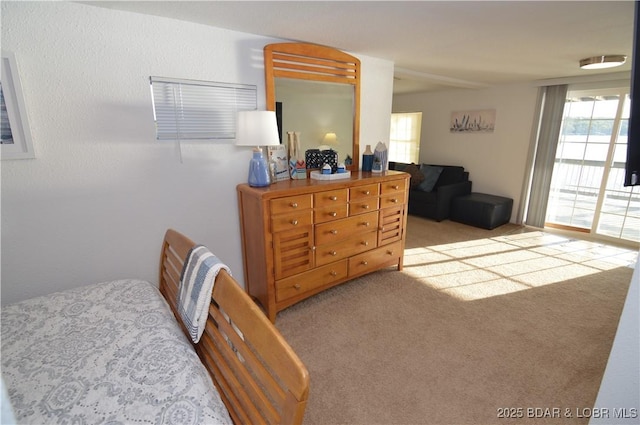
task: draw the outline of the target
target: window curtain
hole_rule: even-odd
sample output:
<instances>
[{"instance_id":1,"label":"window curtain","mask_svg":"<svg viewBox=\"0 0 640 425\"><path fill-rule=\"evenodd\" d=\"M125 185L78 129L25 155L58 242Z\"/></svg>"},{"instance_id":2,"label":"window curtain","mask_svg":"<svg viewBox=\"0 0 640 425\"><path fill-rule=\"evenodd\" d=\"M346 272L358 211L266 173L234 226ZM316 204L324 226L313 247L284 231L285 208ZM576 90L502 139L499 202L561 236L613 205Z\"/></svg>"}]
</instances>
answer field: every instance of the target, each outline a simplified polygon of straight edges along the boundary
<instances>
[{"instance_id":1,"label":"window curtain","mask_svg":"<svg viewBox=\"0 0 640 425\"><path fill-rule=\"evenodd\" d=\"M540 110L538 124L538 130L533 141L534 146L531 163L531 169L527 208L524 222L528 225L540 228L544 227L548 199L557 146L561 128L564 108L568 86L564 85L540 87Z\"/></svg>"}]
</instances>

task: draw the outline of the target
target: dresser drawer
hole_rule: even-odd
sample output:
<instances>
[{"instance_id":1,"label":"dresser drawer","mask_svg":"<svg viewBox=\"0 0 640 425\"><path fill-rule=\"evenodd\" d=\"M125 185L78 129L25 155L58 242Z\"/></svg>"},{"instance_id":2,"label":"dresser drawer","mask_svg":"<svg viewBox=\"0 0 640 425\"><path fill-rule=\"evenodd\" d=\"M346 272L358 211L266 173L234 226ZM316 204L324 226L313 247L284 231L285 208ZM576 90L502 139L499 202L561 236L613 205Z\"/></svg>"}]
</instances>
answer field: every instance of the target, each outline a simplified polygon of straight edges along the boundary
<instances>
[{"instance_id":1,"label":"dresser drawer","mask_svg":"<svg viewBox=\"0 0 640 425\"><path fill-rule=\"evenodd\" d=\"M312 224L313 215L313 211L309 209L309 210L277 215L272 217L271 224L273 233L309 226Z\"/></svg>"},{"instance_id":2,"label":"dresser drawer","mask_svg":"<svg viewBox=\"0 0 640 425\"><path fill-rule=\"evenodd\" d=\"M378 212L374 211L369 213L332 222L321 224L315 226L315 241L316 245L322 245L339 241L359 233L378 229Z\"/></svg>"},{"instance_id":3,"label":"dresser drawer","mask_svg":"<svg viewBox=\"0 0 640 425\"><path fill-rule=\"evenodd\" d=\"M400 180L385 181L381 183L381 195L385 195L396 192L404 192L406 189L407 179L403 179Z\"/></svg>"},{"instance_id":4,"label":"dresser drawer","mask_svg":"<svg viewBox=\"0 0 640 425\"><path fill-rule=\"evenodd\" d=\"M405 219L404 214L404 205L398 205L392 208L386 208L380 211L379 226L379 234L378 245L387 244L402 239L404 230L404 223Z\"/></svg>"},{"instance_id":5,"label":"dresser drawer","mask_svg":"<svg viewBox=\"0 0 640 425\"><path fill-rule=\"evenodd\" d=\"M314 209L314 223L318 224L330 221L336 220L347 217L348 211L347 204L336 205L331 207L316 209Z\"/></svg>"},{"instance_id":6,"label":"dresser drawer","mask_svg":"<svg viewBox=\"0 0 640 425\"><path fill-rule=\"evenodd\" d=\"M380 197L380 209L402 206L404 204L405 196L405 192L398 192L386 195Z\"/></svg>"},{"instance_id":7,"label":"dresser drawer","mask_svg":"<svg viewBox=\"0 0 640 425\"><path fill-rule=\"evenodd\" d=\"M292 212L307 209L311 209L312 205L312 194L307 194L305 195L300 195L280 198L274 199L270 201L271 214L279 214Z\"/></svg>"},{"instance_id":8,"label":"dresser drawer","mask_svg":"<svg viewBox=\"0 0 640 425\"><path fill-rule=\"evenodd\" d=\"M379 207L379 197L367 197L359 200L354 200L349 203L349 215L351 216L365 213L377 210Z\"/></svg>"},{"instance_id":9,"label":"dresser drawer","mask_svg":"<svg viewBox=\"0 0 640 425\"><path fill-rule=\"evenodd\" d=\"M353 187L349 189L349 201L352 201L358 199L370 197L377 197L379 194L379 186L376 182L376 184L364 185Z\"/></svg>"},{"instance_id":10,"label":"dresser drawer","mask_svg":"<svg viewBox=\"0 0 640 425\"><path fill-rule=\"evenodd\" d=\"M348 268L346 259L331 264L316 268L307 272L303 273L284 279L275 281L276 293L276 297L277 301L282 301L291 298L320 287L340 280L346 278Z\"/></svg>"},{"instance_id":11,"label":"dresser drawer","mask_svg":"<svg viewBox=\"0 0 640 425\"><path fill-rule=\"evenodd\" d=\"M284 278L310 269L314 267L314 250L313 228L311 225L287 231L278 232L273 235L274 259L274 269L276 279Z\"/></svg>"},{"instance_id":12,"label":"dresser drawer","mask_svg":"<svg viewBox=\"0 0 640 425\"><path fill-rule=\"evenodd\" d=\"M314 199L314 208L322 208L345 204L346 205L348 198L348 189L339 189L337 190L325 191L317 193L313 195Z\"/></svg>"},{"instance_id":13,"label":"dresser drawer","mask_svg":"<svg viewBox=\"0 0 640 425\"><path fill-rule=\"evenodd\" d=\"M326 264L358 254L367 250L375 249L377 242L377 231L375 230L369 232L356 234L350 237L331 244L316 246L315 255L315 262L318 266Z\"/></svg>"},{"instance_id":14,"label":"dresser drawer","mask_svg":"<svg viewBox=\"0 0 640 425\"><path fill-rule=\"evenodd\" d=\"M373 271L385 266L385 264L392 265L398 263L403 254L402 246L402 242L395 242L395 243L383 246L349 258L349 267L348 272L350 277L355 276Z\"/></svg>"}]
</instances>

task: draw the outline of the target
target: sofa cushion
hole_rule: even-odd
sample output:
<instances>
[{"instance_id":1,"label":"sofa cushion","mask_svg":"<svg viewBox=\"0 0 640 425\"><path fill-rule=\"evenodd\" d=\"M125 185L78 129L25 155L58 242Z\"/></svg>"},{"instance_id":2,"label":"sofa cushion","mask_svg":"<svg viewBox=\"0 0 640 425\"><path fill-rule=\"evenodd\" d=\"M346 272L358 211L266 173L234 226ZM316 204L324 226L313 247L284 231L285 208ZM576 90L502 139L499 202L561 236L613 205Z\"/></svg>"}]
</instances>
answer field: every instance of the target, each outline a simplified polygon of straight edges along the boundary
<instances>
[{"instance_id":1,"label":"sofa cushion","mask_svg":"<svg viewBox=\"0 0 640 425\"><path fill-rule=\"evenodd\" d=\"M424 176L423 180L418 186L419 189L425 192L430 192L432 191L442 172L444 167L438 166L426 165L422 165L420 170Z\"/></svg>"},{"instance_id":2,"label":"sofa cushion","mask_svg":"<svg viewBox=\"0 0 640 425\"><path fill-rule=\"evenodd\" d=\"M424 179L424 175L421 171L416 164L412 163L404 167L403 171L411 175L410 182L410 188L416 188Z\"/></svg>"},{"instance_id":3,"label":"sofa cushion","mask_svg":"<svg viewBox=\"0 0 640 425\"><path fill-rule=\"evenodd\" d=\"M437 181L436 188L442 186L461 182L466 180L464 174L464 167L456 166L444 166L442 171Z\"/></svg>"},{"instance_id":4,"label":"sofa cushion","mask_svg":"<svg viewBox=\"0 0 640 425\"><path fill-rule=\"evenodd\" d=\"M410 192L409 203L409 209L411 210L412 206L417 206L422 207L428 205L435 205L437 201L437 192L431 191L433 192L425 192L417 188Z\"/></svg>"}]
</instances>

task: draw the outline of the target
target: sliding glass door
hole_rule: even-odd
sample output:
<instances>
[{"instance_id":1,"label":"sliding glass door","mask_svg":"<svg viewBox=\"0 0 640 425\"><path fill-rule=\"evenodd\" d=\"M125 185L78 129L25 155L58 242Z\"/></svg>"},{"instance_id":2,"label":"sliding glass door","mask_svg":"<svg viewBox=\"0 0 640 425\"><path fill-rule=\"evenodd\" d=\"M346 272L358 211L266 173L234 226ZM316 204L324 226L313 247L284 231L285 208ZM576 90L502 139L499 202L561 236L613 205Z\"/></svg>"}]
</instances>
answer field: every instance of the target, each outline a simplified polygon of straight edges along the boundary
<instances>
[{"instance_id":1,"label":"sliding glass door","mask_svg":"<svg viewBox=\"0 0 640 425\"><path fill-rule=\"evenodd\" d=\"M612 238L640 242L640 195L637 187L623 187L626 154L627 129L630 107L628 90L605 90L568 91L561 131L558 144L549 196L545 226L561 228L590 233Z\"/></svg>"}]
</instances>

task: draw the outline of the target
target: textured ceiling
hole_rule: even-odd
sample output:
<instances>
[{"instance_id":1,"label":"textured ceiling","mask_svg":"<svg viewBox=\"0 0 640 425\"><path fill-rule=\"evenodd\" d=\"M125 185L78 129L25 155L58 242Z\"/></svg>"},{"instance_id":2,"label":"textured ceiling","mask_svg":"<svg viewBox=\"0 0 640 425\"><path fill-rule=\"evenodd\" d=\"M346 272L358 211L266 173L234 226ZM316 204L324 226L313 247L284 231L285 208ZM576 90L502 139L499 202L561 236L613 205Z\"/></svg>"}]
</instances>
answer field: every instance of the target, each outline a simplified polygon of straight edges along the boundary
<instances>
[{"instance_id":1,"label":"textured ceiling","mask_svg":"<svg viewBox=\"0 0 640 425\"><path fill-rule=\"evenodd\" d=\"M444 1L374 1L295 1L92 1L85 4L160 16L265 36L332 46L348 52L391 60L396 64L394 92L423 91L457 87L477 87L616 71L629 71L631 67L634 1ZM605 54L621 54L629 56L627 63L621 67L603 71L583 71L578 68L579 59Z\"/></svg>"}]
</instances>

